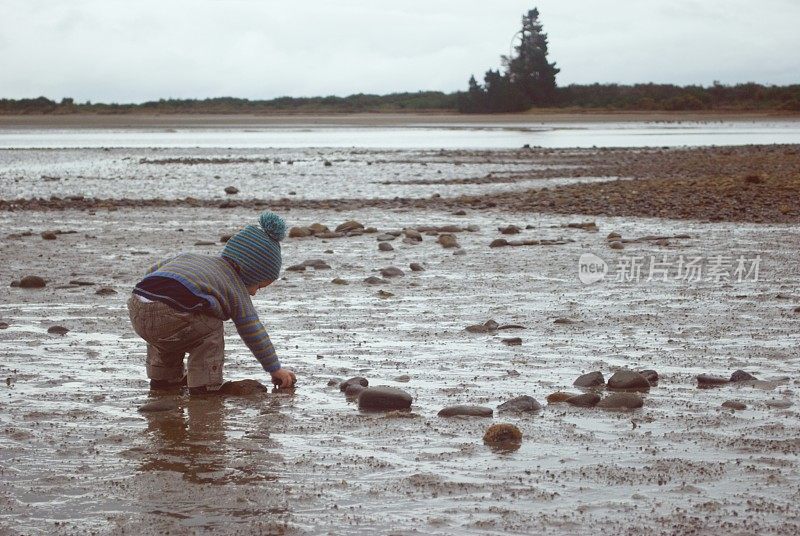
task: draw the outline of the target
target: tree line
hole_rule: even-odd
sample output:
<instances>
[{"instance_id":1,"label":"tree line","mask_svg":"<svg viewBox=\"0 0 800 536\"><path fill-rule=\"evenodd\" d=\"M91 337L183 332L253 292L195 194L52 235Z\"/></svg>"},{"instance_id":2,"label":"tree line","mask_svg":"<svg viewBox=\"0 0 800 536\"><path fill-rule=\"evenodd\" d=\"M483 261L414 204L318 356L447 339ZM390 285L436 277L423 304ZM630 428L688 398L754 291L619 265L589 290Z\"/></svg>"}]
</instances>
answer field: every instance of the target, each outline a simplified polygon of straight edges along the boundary
<instances>
[{"instance_id":1,"label":"tree line","mask_svg":"<svg viewBox=\"0 0 800 536\"><path fill-rule=\"evenodd\" d=\"M716 82L710 86L680 86L669 84L598 84L557 86L556 77L560 70L548 58L548 38L539 19L539 11L534 8L523 15L521 28L514 36L514 45L509 56L501 56L502 69L488 69L480 84L474 76L470 77L466 91L447 93L432 91L397 93L385 95L357 94L344 97L335 96L303 98L283 97L267 100L252 100L228 97L201 99L163 99L136 104L77 103L70 97L57 102L43 97L32 99L0 99L0 114L66 114L77 113L122 114L131 113L188 114L199 113L220 114L415 112L505 113L526 111L535 108L647 111L777 111L800 112L800 85L768 86L752 83L725 85Z\"/></svg>"}]
</instances>

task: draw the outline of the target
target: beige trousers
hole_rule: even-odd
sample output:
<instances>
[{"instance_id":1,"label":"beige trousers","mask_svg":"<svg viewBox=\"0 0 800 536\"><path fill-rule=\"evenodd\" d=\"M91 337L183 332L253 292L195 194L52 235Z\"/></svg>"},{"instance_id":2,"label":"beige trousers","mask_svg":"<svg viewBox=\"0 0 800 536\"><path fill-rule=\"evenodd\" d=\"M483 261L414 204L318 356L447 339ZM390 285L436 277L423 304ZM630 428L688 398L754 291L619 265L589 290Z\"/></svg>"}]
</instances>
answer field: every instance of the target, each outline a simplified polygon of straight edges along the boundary
<instances>
[{"instance_id":1,"label":"beige trousers","mask_svg":"<svg viewBox=\"0 0 800 536\"><path fill-rule=\"evenodd\" d=\"M189 353L186 374L189 388L205 386L212 390L222 385L224 352L224 333L222 320L212 316L196 313L181 312L163 303L151 301L145 302L135 295L131 295L127 303L131 321L134 331L147 342L147 353L146 368L148 378L156 380L179 381L184 375L184 354Z\"/></svg>"}]
</instances>

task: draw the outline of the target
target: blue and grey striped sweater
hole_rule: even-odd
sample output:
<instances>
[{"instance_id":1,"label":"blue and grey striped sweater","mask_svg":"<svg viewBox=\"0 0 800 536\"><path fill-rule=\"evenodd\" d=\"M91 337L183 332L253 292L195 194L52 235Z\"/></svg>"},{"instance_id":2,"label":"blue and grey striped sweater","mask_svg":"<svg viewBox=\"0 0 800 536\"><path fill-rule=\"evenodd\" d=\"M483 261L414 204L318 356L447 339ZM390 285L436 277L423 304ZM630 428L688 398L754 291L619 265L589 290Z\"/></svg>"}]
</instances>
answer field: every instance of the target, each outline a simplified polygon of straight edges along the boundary
<instances>
[{"instance_id":1,"label":"blue and grey striped sweater","mask_svg":"<svg viewBox=\"0 0 800 536\"><path fill-rule=\"evenodd\" d=\"M195 295L209 302L211 314L223 320L232 319L240 336L262 366L269 373L282 368L269 336L259 318L247 289L240 276L229 262L222 257L183 253L153 265L146 276L156 276L170 278L179 282ZM137 289L137 293L150 298L157 298Z\"/></svg>"}]
</instances>

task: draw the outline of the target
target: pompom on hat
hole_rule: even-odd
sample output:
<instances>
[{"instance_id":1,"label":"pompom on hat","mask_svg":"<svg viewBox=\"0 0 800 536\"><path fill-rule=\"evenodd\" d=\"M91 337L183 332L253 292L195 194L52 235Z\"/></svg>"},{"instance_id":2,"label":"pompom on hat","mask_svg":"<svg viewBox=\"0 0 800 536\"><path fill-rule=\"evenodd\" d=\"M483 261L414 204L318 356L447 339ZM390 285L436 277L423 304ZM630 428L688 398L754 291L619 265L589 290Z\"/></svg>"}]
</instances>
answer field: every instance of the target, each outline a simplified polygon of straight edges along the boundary
<instances>
[{"instance_id":1,"label":"pompom on hat","mask_svg":"<svg viewBox=\"0 0 800 536\"><path fill-rule=\"evenodd\" d=\"M278 279L282 262L280 242L286 235L286 224L281 217L271 212L263 212L259 218L259 226L249 225L231 237L223 249L221 256L234 262L241 268L240 276L246 287Z\"/></svg>"}]
</instances>

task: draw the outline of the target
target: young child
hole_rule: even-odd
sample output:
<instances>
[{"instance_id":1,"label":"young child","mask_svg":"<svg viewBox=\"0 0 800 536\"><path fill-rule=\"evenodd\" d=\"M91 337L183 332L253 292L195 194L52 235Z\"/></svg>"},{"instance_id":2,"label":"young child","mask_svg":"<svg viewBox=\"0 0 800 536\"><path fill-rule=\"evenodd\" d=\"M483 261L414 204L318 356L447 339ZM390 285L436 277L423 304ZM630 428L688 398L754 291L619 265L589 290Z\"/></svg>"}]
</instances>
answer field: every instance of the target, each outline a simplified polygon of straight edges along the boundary
<instances>
[{"instance_id":1,"label":"young child","mask_svg":"<svg viewBox=\"0 0 800 536\"><path fill-rule=\"evenodd\" d=\"M135 287L127 305L134 331L148 343L146 367L151 389L158 390L188 385L190 395L222 393L224 352L223 321L231 319L242 339L272 378L273 383L282 388L293 386L296 375L290 370L282 368L269 337L250 299L260 289L269 285L278 278L281 265L281 241L286 235L285 221L274 213L264 212L260 217L259 226L249 225L230 238L219 256L183 253L154 265ZM186 373L183 362L185 353L189 354Z\"/></svg>"}]
</instances>

